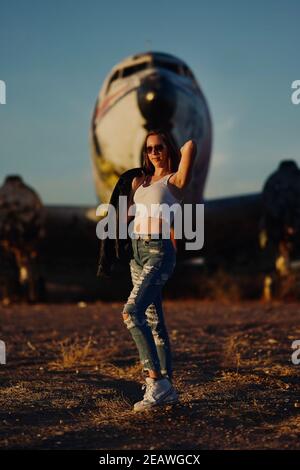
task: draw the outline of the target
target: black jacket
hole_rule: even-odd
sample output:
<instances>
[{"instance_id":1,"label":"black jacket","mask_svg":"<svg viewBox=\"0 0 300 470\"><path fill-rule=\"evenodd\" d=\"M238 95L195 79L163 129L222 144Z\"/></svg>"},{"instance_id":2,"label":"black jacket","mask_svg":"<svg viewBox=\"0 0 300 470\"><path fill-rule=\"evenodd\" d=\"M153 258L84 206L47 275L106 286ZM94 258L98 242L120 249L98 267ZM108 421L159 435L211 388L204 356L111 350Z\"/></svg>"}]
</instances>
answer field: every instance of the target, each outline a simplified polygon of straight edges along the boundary
<instances>
[{"instance_id":1,"label":"black jacket","mask_svg":"<svg viewBox=\"0 0 300 470\"><path fill-rule=\"evenodd\" d=\"M100 250L98 262L98 267L96 275L98 277L106 277L111 276L113 264L119 261L122 263L128 263L133 256L131 238L121 239L118 238L118 230L117 232L117 238L113 239L107 238L103 240L100 240ZM142 166L128 170L120 175L119 179L116 184L113 191L109 202L116 210L117 218L116 223L118 228L119 218L119 196L130 196L132 181L135 176L140 176L144 174Z\"/></svg>"}]
</instances>

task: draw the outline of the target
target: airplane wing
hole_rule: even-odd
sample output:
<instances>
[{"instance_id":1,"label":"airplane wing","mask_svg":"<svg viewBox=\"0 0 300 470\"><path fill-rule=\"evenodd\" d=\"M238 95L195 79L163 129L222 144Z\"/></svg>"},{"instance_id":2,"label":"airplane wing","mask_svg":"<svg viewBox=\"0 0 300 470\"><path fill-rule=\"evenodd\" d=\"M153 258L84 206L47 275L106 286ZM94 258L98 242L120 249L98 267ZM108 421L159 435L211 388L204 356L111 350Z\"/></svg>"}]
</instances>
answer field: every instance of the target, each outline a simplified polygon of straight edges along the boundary
<instances>
[{"instance_id":1,"label":"airplane wing","mask_svg":"<svg viewBox=\"0 0 300 470\"><path fill-rule=\"evenodd\" d=\"M96 235L96 225L99 218L95 217L96 207L84 206L52 206L45 206L46 214L46 235L41 245L41 259L47 282L51 285L67 285L83 292L99 292L100 285L105 286L114 281L115 273L129 271L125 265L119 264L111 279L105 280L96 278L97 266L101 242ZM202 257L206 266L213 270L224 267L228 269L257 262L261 255L258 239L259 222L261 213L261 193L210 200L204 202L204 247L198 251L189 251L184 249L183 243L179 239L177 256L178 264L190 261L198 257ZM124 293L129 281L125 282Z\"/></svg>"}]
</instances>

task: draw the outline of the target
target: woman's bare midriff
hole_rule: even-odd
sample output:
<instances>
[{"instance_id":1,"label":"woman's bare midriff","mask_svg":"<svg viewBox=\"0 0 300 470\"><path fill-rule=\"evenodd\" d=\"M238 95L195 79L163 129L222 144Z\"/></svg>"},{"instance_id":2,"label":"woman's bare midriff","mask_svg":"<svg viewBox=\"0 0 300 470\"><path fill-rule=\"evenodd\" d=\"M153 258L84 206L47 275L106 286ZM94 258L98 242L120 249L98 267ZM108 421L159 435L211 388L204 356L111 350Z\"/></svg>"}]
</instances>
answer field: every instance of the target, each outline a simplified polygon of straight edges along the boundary
<instances>
[{"instance_id":1,"label":"woman's bare midriff","mask_svg":"<svg viewBox=\"0 0 300 470\"><path fill-rule=\"evenodd\" d=\"M145 227L140 225L142 224L137 222L134 231L137 234L148 234L152 235L156 234L160 234L163 232L162 227L162 220L160 217L159 219L151 217L148 217L145 221ZM174 228L171 224L171 227L167 227L164 232L167 233L167 239L169 235L169 237L173 245L176 252L177 252L177 243L174 237ZM153 220L153 226L150 225Z\"/></svg>"},{"instance_id":2,"label":"woman's bare midriff","mask_svg":"<svg viewBox=\"0 0 300 470\"><path fill-rule=\"evenodd\" d=\"M142 221L144 222L140 223L138 221L134 227L134 232L136 233L149 234L153 234L162 233L163 231L163 221L161 218L149 217L146 219ZM168 228L170 232L170 230L165 221L165 229Z\"/></svg>"}]
</instances>

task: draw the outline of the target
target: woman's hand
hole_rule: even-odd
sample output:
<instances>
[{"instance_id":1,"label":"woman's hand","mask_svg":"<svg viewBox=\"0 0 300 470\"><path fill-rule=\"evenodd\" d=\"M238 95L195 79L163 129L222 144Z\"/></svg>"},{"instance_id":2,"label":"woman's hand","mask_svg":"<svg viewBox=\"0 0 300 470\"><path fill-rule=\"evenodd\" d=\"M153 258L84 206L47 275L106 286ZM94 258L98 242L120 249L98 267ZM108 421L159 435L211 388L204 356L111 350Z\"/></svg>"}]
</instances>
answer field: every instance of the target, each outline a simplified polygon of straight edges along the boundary
<instances>
[{"instance_id":1,"label":"woman's hand","mask_svg":"<svg viewBox=\"0 0 300 470\"><path fill-rule=\"evenodd\" d=\"M193 152L197 150L197 145L195 140L189 139L191 140L186 141L182 147L180 149L181 156L182 156L184 152L188 152L192 151Z\"/></svg>"}]
</instances>

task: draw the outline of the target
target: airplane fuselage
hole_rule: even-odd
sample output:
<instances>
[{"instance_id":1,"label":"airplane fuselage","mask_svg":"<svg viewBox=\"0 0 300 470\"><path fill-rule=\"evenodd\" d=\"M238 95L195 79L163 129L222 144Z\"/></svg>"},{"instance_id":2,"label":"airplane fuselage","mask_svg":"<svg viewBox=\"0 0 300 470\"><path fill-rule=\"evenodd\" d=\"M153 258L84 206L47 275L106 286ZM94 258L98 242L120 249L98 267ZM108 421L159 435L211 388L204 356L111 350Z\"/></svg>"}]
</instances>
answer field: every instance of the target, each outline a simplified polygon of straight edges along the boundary
<instances>
[{"instance_id":1,"label":"airplane fuselage","mask_svg":"<svg viewBox=\"0 0 300 470\"><path fill-rule=\"evenodd\" d=\"M90 133L93 174L96 192L100 202L108 202L112 191L120 175L126 170L142 166L142 149L145 137L148 131L154 128L159 128L170 131L179 149L187 140L192 139L196 141L198 150L193 169L193 173L186 197L186 202L201 202L208 170L211 151L212 139L211 121L207 104L204 96L189 67L181 60L169 54L150 52L129 57L115 66L105 80L99 94L93 114Z\"/></svg>"}]
</instances>

